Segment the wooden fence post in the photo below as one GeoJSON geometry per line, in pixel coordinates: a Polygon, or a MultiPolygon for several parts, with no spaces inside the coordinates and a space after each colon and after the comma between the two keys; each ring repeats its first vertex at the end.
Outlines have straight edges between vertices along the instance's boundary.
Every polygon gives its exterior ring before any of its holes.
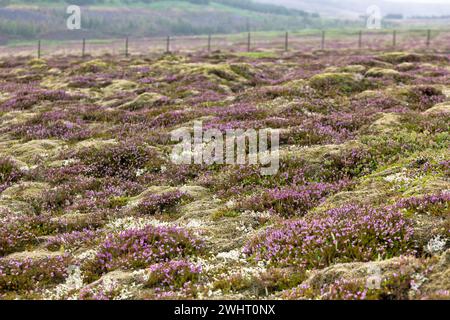
{"type": "Polygon", "coordinates": [[[166,43],[166,53],[170,53],[170,42],[171,40],[170,36],[167,36],[166,43]]]}
{"type": "Polygon", "coordinates": [[[128,57],[128,47],[129,41],[128,37],[126,37],[125,42],[125,57],[128,57]]]}
{"type": "Polygon", "coordinates": [[[395,49],[397,42],[396,44],[397,40],[397,35],[396,30],[393,30],[393,46],[395,49]]]}
{"type": "Polygon", "coordinates": [[[360,50],[362,47],[362,30],[359,31],[358,47],[360,50]]]}
{"type": "Polygon", "coordinates": [[[250,52],[251,50],[251,34],[249,31],[248,35],[247,48],[247,52],[250,52]]]}
{"type": "Polygon", "coordinates": [[[212,38],[211,40],[212,37],[210,33],[208,36],[208,44],[207,49],[208,47],[208,52],[211,52],[211,42],[212,38]]]}
{"type": "Polygon", "coordinates": [[[289,34],[287,31],[285,34],[285,51],[287,52],[289,49],[289,34]]]}
{"type": "Polygon", "coordinates": [[[41,57],[41,40],[38,40],[37,55],[38,59],[42,58],[41,57]]]}
{"type": "Polygon", "coordinates": [[[325,48],[325,30],[323,30],[322,33],[321,46],[321,50],[324,50],[325,48]]]}
{"type": "Polygon", "coordinates": [[[431,41],[431,30],[429,30],[431,29],[427,30],[427,41],[426,43],[427,47],[430,47],[431,41]]]}
{"type": "Polygon", "coordinates": [[[85,38],[83,38],[82,41],[82,57],[85,57],[85,38]]]}

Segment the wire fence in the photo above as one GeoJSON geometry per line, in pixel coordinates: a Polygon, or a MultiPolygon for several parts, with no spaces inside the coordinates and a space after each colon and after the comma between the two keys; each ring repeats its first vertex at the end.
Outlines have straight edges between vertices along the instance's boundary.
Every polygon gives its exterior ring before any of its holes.
{"type": "Polygon", "coordinates": [[[242,52],[265,51],[289,51],[312,52],[318,50],[370,50],[375,51],[398,50],[430,50],[442,53],[450,53],[450,30],[374,30],[354,31],[319,30],[306,32],[258,32],[242,34],[222,35],[188,36],[145,38],[138,38],[128,37],[121,39],[111,39],[107,40],[87,39],[64,41],[38,40],[34,43],[20,45],[0,47],[0,55],[33,55],[39,57],[54,55],[101,55],[105,54],[130,56],[154,53],[181,52],[195,52],[199,51],[208,52],[219,51],[242,52]]]}

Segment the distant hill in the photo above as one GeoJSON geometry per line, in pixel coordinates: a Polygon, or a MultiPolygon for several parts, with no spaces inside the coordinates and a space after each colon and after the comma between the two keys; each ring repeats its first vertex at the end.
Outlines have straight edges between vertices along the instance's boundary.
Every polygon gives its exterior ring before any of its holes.
{"type": "Polygon", "coordinates": [[[118,37],[126,35],[141,36],[189,35],[213,33],[226,33],[243,32],[249,30],[283,30],[307,28],[320,28],[324,23],[317,14],[298,9],[287,8],[283,6],[271,4],[264,4],[248,0],[95,0],[71,0],[66,2],[57,0],[0,0],[0,36],[9,39],[32,39],[37,37],[52,39],[75,39],[88,36],[98,38],[118,37]],[[65,11],[68,3],[81,5],[82,9],[82,30],[66,30],[66,20],[68,16],[65,11]]]}

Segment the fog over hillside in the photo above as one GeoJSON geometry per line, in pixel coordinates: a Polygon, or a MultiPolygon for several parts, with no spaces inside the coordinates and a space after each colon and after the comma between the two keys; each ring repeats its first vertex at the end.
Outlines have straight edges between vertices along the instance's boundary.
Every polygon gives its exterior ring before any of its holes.
{"type": "Polygon", "coordinates": [[[369,6],[374,5],[379,6],[383,14],[398,13],[408,16],[427,15],[446,15],[450,14],[450,0],[313,0],[256,0],[260,2],[278,4],[310,11],[314,11],[326,16],[351,17],[356,17],[364,13],[369,6]]]}

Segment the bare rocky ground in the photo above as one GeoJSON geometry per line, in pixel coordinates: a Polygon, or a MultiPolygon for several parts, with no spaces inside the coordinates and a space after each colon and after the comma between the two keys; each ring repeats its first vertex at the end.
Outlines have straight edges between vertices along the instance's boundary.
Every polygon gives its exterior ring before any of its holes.
{"type": "Polygon", "coordinates": [[[450,239],[448,129],[450,106],[450,64],[448,55],[421,53],[317,52],[313,54],[277,54],[267,53],[233,54],[217,53],[206,55],[119,58],[111,56],[97,58],[56,57],[45,60],[22,57],[2,58],[0,65],[0,292],[3,299],[414,299],[449,299],[450,239]],[[259,167],[219,165],[174,165],[169,158],[173,146],[169,132],[181,128],[191,129],[195,120],[202,120],[205,128],[279,129],[281,133],[280,170],[275,176],[261,176],[259,167]]]}

